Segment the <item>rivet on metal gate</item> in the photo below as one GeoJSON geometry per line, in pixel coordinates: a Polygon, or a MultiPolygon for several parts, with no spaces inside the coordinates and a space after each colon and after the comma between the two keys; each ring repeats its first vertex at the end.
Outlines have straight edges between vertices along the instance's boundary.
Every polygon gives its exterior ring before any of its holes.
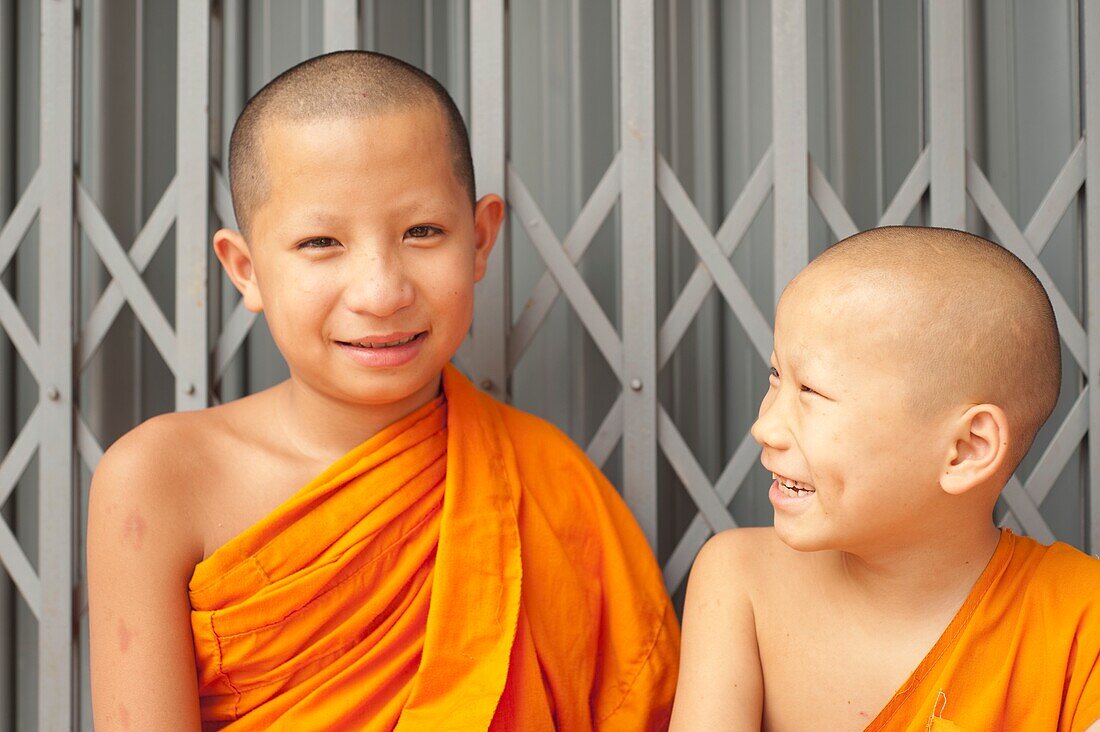
{"type": "Polygon", "coordinates": [[[481,381],[480,385],[483,390],[490,391],[492,390],[494,385],[492,380],[489,379],[485,379],[481,381]]]}
{"type": "Polygon", "coordinates": [[[643,384],[641,380],[637,378],[633,378],[630,382],[630,388],[635,391],[641,391],[643,387],[643,384]]]}
{"type": "Polygon", "coordinates": [[[52,401],[56,401],[60,398],[60,394],[58,389],[54,387],[49,387],[46,392],[47,398],[52,401]]]}
{"type": "Polygon", "coordinates": [[[184,390],[186,395],[194,395],[196,391],[196,388],[194,384],[188,383],[184,390]]]}

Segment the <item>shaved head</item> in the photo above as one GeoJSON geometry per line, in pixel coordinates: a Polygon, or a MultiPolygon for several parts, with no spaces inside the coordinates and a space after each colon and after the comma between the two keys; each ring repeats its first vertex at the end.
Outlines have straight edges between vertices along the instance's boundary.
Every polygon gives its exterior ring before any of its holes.
{"type": "Polygon", "coordinates": [[[471,204],[475,202],[475,182],[467,130],[460,113],[449,94],[434,78],[413,66],[383,54],[359,51],[341,51],[312,58],[280,74],[249,100],[234,126],[229,149],[229,175],[234,210],[241,232],[247,234],[254,212],[270,194],[270,182],[266,173],[263,141],[265,129],[274,122],[298,122],[342,118],[363,118],[403,111],[422,106],[434,106],[443,117],[451,149],[437,152],[451,155],[456,179],[468,192],[471,204]]]}
{"type": "Polygon", "coordinates": [[[1053,410],[1060,391],[1061,349],[1053,308],[1043,286],[1029,268],[1007,249],[980,237],[951,229],[912,227],[887,227],[859,233],[834,245],[817,258],[790,284],[789,291],[805,287],[840,302],[846,301],[870,316],[867,322],[884,331],[881,348],[897,349],[899,365],[909,368],[914,398],[927,409],[940,409],[956,404],[994,404],[1003,409],[1020,437],[1012,447],[1015,463],[1022,459],[1034,436],[1053,410]]]}

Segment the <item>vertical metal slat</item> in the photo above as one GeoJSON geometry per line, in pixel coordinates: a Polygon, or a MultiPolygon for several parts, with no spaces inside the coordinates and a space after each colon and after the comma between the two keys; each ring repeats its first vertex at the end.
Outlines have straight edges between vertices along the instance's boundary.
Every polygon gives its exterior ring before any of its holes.
{"type": "Polygon", "coordinates": [[[808,134],[807,99],[806,0],[774,0],[772,12],[772,42],[774,186],[774,295],[777,302],[787,283],[807,264],[809,255],[808,134]]]}
{"type": "Polygon", "coordinates": [[[1089,390],[1088,415],[1088,525],[1087,530],[1088,552],[1095,555],[1100,553],[1100,4],[1088,1],[1084,6],[1083,31],[1084,53],[1086,144],[1086,219],[1085,242],[1087,266],[1085,278],[1088,338],[1089,390]]]}
{"type": "Polygon", "coordinates": [[[657,549],[657,485],[656,280],[655,33],[653,0],[621,0],[619,12],[620,46],[620,132],[622,164],[621,225],[623,377],[623,494],[653,549],[657,549]]]}
{"type": "Polygon", "coordinates": [[[209,157],[209,73],[210,13],[209,2],[180,2],[178,8],[178,40],[177,155],[178,201],[176,228],[176,409],[181,410],[205,408],[209,400],[209,346],[207,302],[208,298],[208,273],[209,157]]]}
{"type": "MultiPolygon", "coordinates": [[[[472,155],[477,173],[478,195],[506,192],[506,46],[504,0],[471,0],[470,15],[477,20],[470,23],[470,118],[472,155]]],[[[509,256],[505,226],[489,260],[485,275],[477,289],[473,330],[474,351],[473,368],[481,387],[499,399],[505,399],[508,393],[506,344],[511,322],[509,294],[509,256]]]]}
{"type": "Polygon", "coordinates": [[[74,395],[73,362],[74,327],[73,306],[74,207],[73,203],[74,105],[74,11],[72,0],[55,0],[41,3],[41,171],[44,182],[43,204],[40,211],[39,318],[39,340],[42,358],[39,379],[41,426],[41,444],[39,450],[39,569],[42,594],[38,633],[39,657],[38,719],[41,730],[69,730],[73,723],[73,558],[73,495],[74,481],[73,414],[74,395]]]}
{"type": "Polygon", "coordinates": [[[931,165],[931,224],[936,226],[966,229],[966,158],[964,34],[965,7],[961,0],[943,0],[929,5],[929,94],[931,165]]]}
{"type": "Polygon", "coordinates": [[[323,0],[323,47],[325,52],[358,48],[359,35],[357,9],[355,0],[323,0]]]}

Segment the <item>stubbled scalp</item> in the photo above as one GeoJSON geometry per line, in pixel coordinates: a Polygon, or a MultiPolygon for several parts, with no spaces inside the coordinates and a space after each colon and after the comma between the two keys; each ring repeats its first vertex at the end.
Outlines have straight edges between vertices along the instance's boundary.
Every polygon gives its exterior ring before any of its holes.
{"type": "Polygon", "coordinates": [[[1031,270],[1007,249],[975,235],[951,229],[915,227],[885,227],[856,234],[829,248],[793,281],[789,288],[810,287],[825,299],[849,304],[875,321],[878,329],[889,331],[882,342],[898,349],[898,368],[908,368],[913,396],[929,409],[987,402],[1002,407],[1018,432],[1012,455],[1017,463],[1055,407],[1061,385],[1061,349],[1054,312],[1044,288],[1031,270]]]}
{"type": "Polygon", "coordinates": [[[425,105],[434,105],[443,117],[450,141],[456,179],[467,189],[472,206],[475,199],[475,180],[467,130],[461,114],[447,92],[434,78],[417,68],[385,54],[361,51],[339,51],[310,59],[287,70],[271,81],[249,100],[234,126],[229,148],[229,177],[234,210],[240,230],[247,236],[253,213],[269,196],[270,186],[265,170],[263,139],[266,126],[279,121],[301,122],[343,118],[359,119],[406,110],[425,105]]]}

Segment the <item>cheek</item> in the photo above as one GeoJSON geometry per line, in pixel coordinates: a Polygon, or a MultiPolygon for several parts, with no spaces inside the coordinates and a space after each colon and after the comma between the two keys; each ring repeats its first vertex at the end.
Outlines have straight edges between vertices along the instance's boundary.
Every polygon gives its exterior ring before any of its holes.
{"type": "Polygon", "coordinates": [[[464,304],[472,304],[474,289],[474,270],[472,258],[461,251],[439,252],[431,261],[420,262],[415,271],[419,291],[424,298],[438,309],[437,315],[458,315],[465,311],[464,304]]]}
{"type": "Polygon", "coordinates": [[[848,415],[833,405],[832,409],[821,407],[804,411],[801,423],[801,445],[817,484],[830,488],[822,494],[822,499],[833,499],[850,486],[874,480],[876,463],[882,452],[878,443],[877,428],[869,421],[856,415],[848,415]]]}
{"type": "Polygon", "coordinates": [[[264,298],[266,318],[274,336],[282,332],[291,332],[306,328],[316,328],[318,321],[323,320],[339,296],[339,288],[334,278],[321,272],[305,268],[286,268],[264,288],[272,296],[264,298]]]}

